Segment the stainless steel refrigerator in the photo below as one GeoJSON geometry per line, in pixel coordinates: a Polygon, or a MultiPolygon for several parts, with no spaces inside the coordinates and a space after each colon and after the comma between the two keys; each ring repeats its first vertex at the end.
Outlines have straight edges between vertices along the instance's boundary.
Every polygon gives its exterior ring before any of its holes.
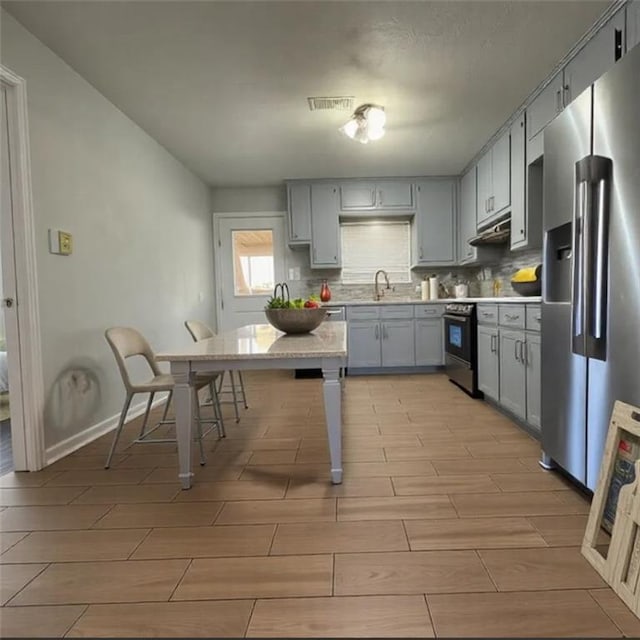
{"type": "Polygon", "coordinates": [[[595,490],[611,413],[615,399],[640,406],[640,46],[636,46],[609,71],[582,94],[553,121],[544,132],[544,253],[542,327],[542,442],[544,453],[590,490],[595,490]]]}

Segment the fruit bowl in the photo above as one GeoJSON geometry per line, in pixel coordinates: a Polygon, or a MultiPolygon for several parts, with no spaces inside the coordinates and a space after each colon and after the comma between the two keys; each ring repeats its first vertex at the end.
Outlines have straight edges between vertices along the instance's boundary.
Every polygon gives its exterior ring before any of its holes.
{"type": "Polygon", "coordinates": [[[318,327],[326,317],[326,309],[322,308],[304,308],[300,309],[265,309],[265,315],[269,323],[277,329],[288,334],[298,334],[309,333],[318,327]]]}

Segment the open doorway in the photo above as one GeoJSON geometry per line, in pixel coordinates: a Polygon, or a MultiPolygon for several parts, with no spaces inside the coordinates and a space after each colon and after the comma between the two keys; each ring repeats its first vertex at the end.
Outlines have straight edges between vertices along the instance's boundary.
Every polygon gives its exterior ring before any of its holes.
{"type": "Polygon", "coordinates": [[[1,305],[0,314],[0,476],[13,469],[17,471],[36,471],[44,466],[43,407],[44,403],[35,266],[35,241],[32,211],[25,81],[0,64],[0,301],[1,305]]]}

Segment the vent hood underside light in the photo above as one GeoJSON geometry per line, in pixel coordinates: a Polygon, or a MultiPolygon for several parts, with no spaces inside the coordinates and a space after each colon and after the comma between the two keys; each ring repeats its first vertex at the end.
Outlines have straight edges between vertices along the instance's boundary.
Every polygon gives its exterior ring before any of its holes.
{"type": "Polygon", "coordinates": [[[471,246],[479,246],[493,244],[504,244],[509,241],[511,222],[510,220],[506,220],[490,227],[468,241],[471,246]]]}

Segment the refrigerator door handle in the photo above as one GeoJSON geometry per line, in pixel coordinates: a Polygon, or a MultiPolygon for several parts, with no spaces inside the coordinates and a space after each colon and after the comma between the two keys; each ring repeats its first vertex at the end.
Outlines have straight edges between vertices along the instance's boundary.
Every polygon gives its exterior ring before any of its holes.
{"type": "Polygon", "coordinates": [[[586,203],[582,231],[582,285],[584,349],[583,355],[602,360],[606,360],[606,329],[608,262],[608,238],[610,189],[612,170],[612,163],[610,159],[600,156],[587,156],[577,163],[576,172],[579,180],[585,185],[586,203]]]}
{"type": "Polygon", "coordinates": [[[586,182],[581,177],[579,169],[580,160],[576,165],[576,179],[574,199],[573,226],[573,270],[572,293],[572,353],[579,355],[586,355],[585,335],[584,288],[584,251],[585,223],[588,191],[586,182]]]}

